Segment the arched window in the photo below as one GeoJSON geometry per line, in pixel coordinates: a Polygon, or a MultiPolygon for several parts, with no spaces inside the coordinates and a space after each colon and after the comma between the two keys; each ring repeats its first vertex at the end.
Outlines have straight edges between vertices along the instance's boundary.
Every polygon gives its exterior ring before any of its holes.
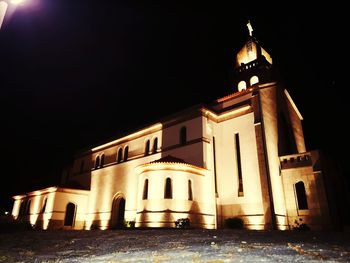
{"type": "Polygon", "coordinates": [[[242,80],[242,82],[241,80],[238,84],[238,90],[239,92],[246,89],[247,87],[246,82],[242,80]]]}
{"type": "Polygon", "coordinates": [[[164,198],[167,199],[172,199],[172,183],[170,178],[167,178],[166,181],[165,187],[164,198]]]}
{"type": "Polygon", "coordinates": [[[23,216],[25,213],[25,209],[26,211],[25,207],[26,203],[24,200],[22,200],[20,205],[19,216],[23,216]]]}
{"type": "Polygon", "coordinates": [[[64,222],[64,226],[73,226],[74,224],[75,213],[76,209],[76,205],[72,203],[68,203],[66,207],[66,212],[64,222]]]}
{"type": "Polygon", "coordinates": [[[101,157],[97,156],[95,162],[95,169],[97,169],[100,165],[100,158],[101,157]]]}
{"type": "Polygon", "coordinates": [[[155,153],[157,152],[158,146],[158,138],[156,138],[158,137],[154,138],[153,143],[153,147],[152,152],[155,153]]]}
{"type": "Polygon", "coordinates": [[[143,195],[142,199],[144,200],[148,199],[148,179],[146,179],[144,183],[143,194],[143,195]]]}
{"type": "Polygon", "coordinates": [[[188,180],[188,200],[193,200],[192,184],[191,180],[188,180]]]}
{"type": "Polygon", "coordinates": [[[119,148],[117,156],[117,163],[120,163],[122,160],[122,148],[119,148]]]}
{"type": "Polygon", "coordinates": [[[80,168],[80,172],[81,174],[84,170],[84,166],[85,162],[83,159],[81,162],[80,168]]]}
{"type": "Polygon", "coordinates": [[[43,204],[41,211],[41,213],[45,213],[47,201],[47,198],[45,198],[43,204]]]}
{"type": "Polygon", "coordinates": [[[256,76],[252,76],[250,79],[250,84],[251,86],[255,84],[259,83],[259,78],[256,76]]]}
{"type": "Polygon", "coordinates": [[[28,200],[27,202],[25,214],[29,215],[30,213],[31,200],[28,200]]]}
{"type": "Polygon", "coordinates": [[[301,181],[295,184],[295,189],[297,198],[298,208],[299,210],[308,209],[307,198],[304,183],[301,181]]]}
{"type": "Polygon", "coordinates": [[[150,145],[150,140],[147,140],[145,146],[145,156],[149,155],[150,145]]]}
{"type": "Polygon", "coordinates": [[[104,163],[104,160],[105,156],[103,153],[101,156],[100,166],[103,167],[104,163]]]}
{"type": "Polygon", "coordinates": [[[121,196],[117,196],[113,199],[112,206],[112,213],[110,221],[110,227],[113,229],[119,228],[123,228],[124,227],[125,213],[125,206],[126,200],[121,196]]]}
{"type": "Polygon", "coordinates": [[[187,131],[186,127],[182,127],[180,131],[180,144],[182,145],[186,144],[187,140],[187,131]]]}
{"type": "Polygon", "coordinates": [[[128,159],[128,154],[129,148],[127,145],[124,149],[124,161],[127,161],[128,159]]]}

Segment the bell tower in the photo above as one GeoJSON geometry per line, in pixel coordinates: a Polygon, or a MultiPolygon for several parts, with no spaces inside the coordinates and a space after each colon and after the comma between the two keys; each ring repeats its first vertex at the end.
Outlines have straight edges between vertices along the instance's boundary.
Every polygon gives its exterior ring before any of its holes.
{"type": "Polygon", "coordinates": [[[246,42],[237,54],[236,56],[234,70],[235,75],[234,80],[234,85],[236,90],[240,91],[244,90],[256,84],[260,84],[272,81],[272,58],[268,52],[264,49],[253,35],[253,28],[249,20],[247,24],[249,34],[246,42]]]}

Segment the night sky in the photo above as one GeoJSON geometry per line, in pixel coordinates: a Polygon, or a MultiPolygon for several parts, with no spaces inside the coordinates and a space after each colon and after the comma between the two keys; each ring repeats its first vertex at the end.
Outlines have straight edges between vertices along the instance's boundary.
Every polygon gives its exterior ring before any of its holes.
{"type": "Polygon", "coordinates": [[[150,123],[160,118],[198,103],[211,101],[236,91],[231,82],[235,55],[245,42],[248,35],[246,24],[249,18],[254,29],[254,35],[271,55],[287,85],[287,88],[304,118],[303,125],[308,150],[319,148],[326,150],[343,167],[344,173],[349,178],[349,168],[345,166],[349,146],[348,132],[345,128],[349,111],[345,88],[337,83],[340,58],[347,52],[340,40],[341,24],[341,8],[319,5],[316,10],[295,5],[289,6],[284,2],[276,6],[264,6],[248,1],[241,5],[234,1],[229,4],[215,4],[222,1],[132,1],[48,0],[31,0],[30,4],[17,8],[11,17],[7,17],[0,33],[0,79],[1,161],[0,211],[11,208],[12,203],[11,196],[58,184],[63,168],[71,162],[74,154],[83,149],[117,137],[126,132],[150,123]]]}

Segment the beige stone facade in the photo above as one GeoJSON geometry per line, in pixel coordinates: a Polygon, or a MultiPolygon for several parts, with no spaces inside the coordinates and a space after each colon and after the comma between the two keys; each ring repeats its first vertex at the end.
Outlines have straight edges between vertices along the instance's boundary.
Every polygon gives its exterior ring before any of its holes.
{"type": "Polygon", "coordinates": [[[247,229],[290,229],[301,222],[315,229],[326,229],[331,227],[331,214],[329,208],[331,196],[327,196],[327,191],[322,170],[316,165],[319,161],[317,151],[307,151],[302,128],[302,117],[287,90],[278,81],[273,74],[272,59],[252,36],[237,55],[235,84],[239,91],[218,99],[207,105],[199,105],[165,118],[154,124],[78,154],[68,174],[64,179],[64,185],[75,185],[85,190],[54,187],[14,197],[15,201],[12,214],[16,218],[24,218],[41,228],[105,229],[121,227],[126,222],[134,222],[136,227],[174,227],[177,219],[188,218],[192,227],[213,229],[224,227],[225,219],[235,217],[242,218],[247,229]]]}

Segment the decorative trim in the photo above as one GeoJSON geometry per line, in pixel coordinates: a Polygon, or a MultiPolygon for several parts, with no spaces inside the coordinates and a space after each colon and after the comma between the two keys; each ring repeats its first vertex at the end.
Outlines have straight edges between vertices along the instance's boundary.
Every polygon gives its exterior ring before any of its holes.
{"type": "Polygon", "coordinates": [[[303,120],[303,118],[300,112],[296,106],[290,95],[287,90],[288,89],[284,89],[284,92],[287,98],[291,104],[291,105],[295,111],[298,116],[300,120],[303,120]]]}
{"type": "Polygon", "coordinates": [[[208,118],[213,121],[217,123],[231,119],[232,119],[247,113],[253,112],[251,105],[247,104],[246,104],[227,112],[219,114],[217,114],[210,110],[206,108],[202,108],[202,110],[203,116],[208,118]]]}
{"type": "Polygon", "coordinates": [[[214,214],[200,213],[194,213],[190,211],[175,211],[167,209],[167,210],[154,211],[144,210],[138,212],[135,214],[139,214],[154,213],[152,214],[157,213],[169,213],[182,214],[186,213],[185,214],[195,215],[210,216],[215,216],[214,214]]]}
{"type": "Polygon", "coordinates": [[[151,162],[153,163],[148,163],[137,166],[135,170],[141,173],[153,171],[167,170],[174,171],[180,171],[192,173],[197,174],[205,177],[205,173],[210,170],[208,170],[204,168],[196,166],[191,164],[176,162],[151,162]]]}

